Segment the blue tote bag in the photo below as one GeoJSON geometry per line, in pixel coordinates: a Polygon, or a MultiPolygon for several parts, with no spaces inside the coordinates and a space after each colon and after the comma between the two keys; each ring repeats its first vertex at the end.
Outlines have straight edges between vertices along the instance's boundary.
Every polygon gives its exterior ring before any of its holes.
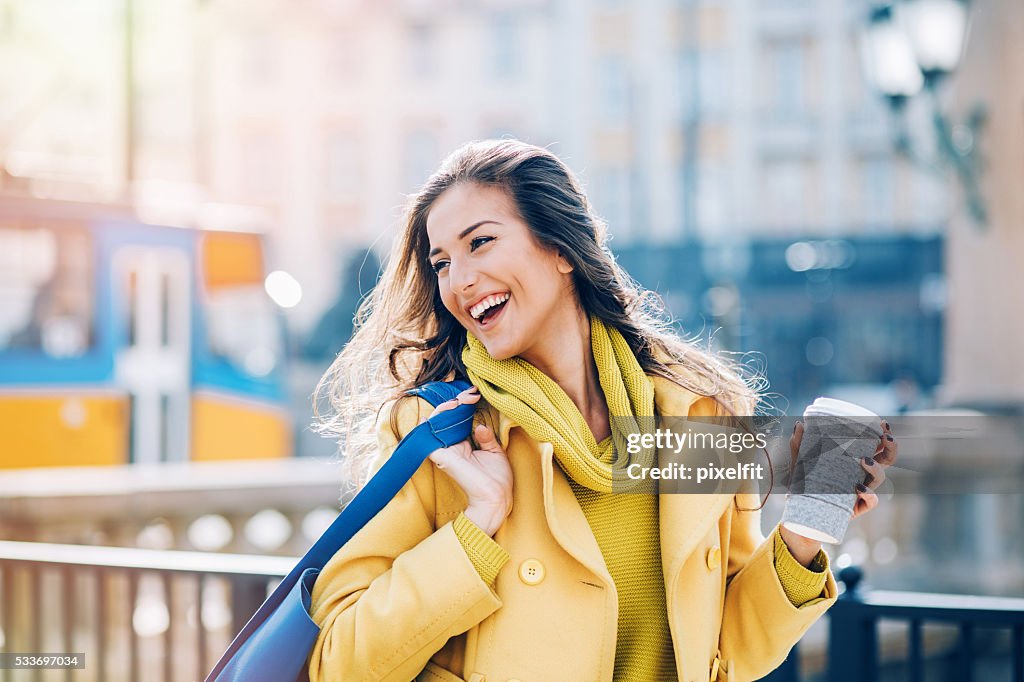
{"type": "MultiPolygon", "coordinates": [[[[331,557],[393,498],[434,450],[461,442],[470,436],[475,405],[461,405],[456,408],[438,414],[414,428],[399,444],[393,454],[277,587],[237,635],[206,679],[212,682],[308,682],[307,659],[320,631],[309,615],[312,588],[319,572],[331,557]]],[[[435,406],[453,398],[471,385],[463,381],[429,383],[410,391],[435,406]]]]}

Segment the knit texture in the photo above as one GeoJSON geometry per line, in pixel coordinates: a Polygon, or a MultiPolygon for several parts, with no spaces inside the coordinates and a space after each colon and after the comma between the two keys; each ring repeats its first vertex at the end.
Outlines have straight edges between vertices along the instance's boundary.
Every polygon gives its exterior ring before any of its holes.
{"type": "MultiPolygon", "coordinates": [[[[534,440],[551,442],[558,463],[568,475],[571,486],[592,529],[617,590],[619,606],[614,680],[637,681],[676,679],[676,669],[667,612],[660,549],[657,494],[612,494],[613,470],[633,462],[624,447],[612,447],[631,429],[641,430],[654,416],[654,388],[619,331],[591,318],[591,344],[614,435],[598,443],[578,408],[555,382],[521,358],[499,361],[492,359],[479,341],[469,334],[463,357],[470,379],[489,403],[518,423],[534,440]]],[[[650,451],[634,456],[652,458],[650,451]]]]}
{"type": "Polygon", "coordinates": [[[612,438],[598,443],[578,408],[556,383],[533,365],[518,357],[498,361],[491,358],[482,343],[469,333],[462,357],[471,381],[491,405],[518,423],[536,440],[551,443],[558,461],[574,481],[594,490],[611,493],[614,473],[616,491],[624,490],[628,477],[621,475],[628,465],[635,462],[646,468],[654,465],[654,449],[644,449],[632,456],[627,453],[625,438],[627,434],[652,431],[654,422],[654,393],[652,381],[646,376],[627,343],[618,330],[606,327],[600,319],[591,318],[591,343],[595,362],[609,411],[612,438]]]}
{"type": "Polygon", "coordinates": [[[507,552],[481,529],[461,512],[453,523],[453,530],[480,576],[489,586],[493,586],[496,578],[501,569],[510,558],[507,552]]]}
{"type": "Polygon", "coordinates": [[[793,557],[779,531],[778,527],[773,535],[774,564],[781,583],[786,594],[792,604],[797,607],[820,596],[825,586],[829,564],[827,554],[821,549],[814,558],[809,568],[802,565],[793,557]]]}

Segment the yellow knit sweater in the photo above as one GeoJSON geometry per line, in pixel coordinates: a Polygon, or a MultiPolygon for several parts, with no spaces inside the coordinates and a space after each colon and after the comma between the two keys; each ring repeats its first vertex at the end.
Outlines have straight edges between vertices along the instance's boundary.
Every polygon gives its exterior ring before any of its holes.
{"type": "MultiPolygon", "coordinates": [[[[501,361],[492,360],[480,342],[470,335],[462,356],[472,381],[491,405],[513,418],[534,438],[552,443],[557,461],[567,475],[571,487],[593,531],[618,594],[619,610],[614,675],[615,680],[639,681],[673,679],[677,672],[667,615],[659,537],[657,494],[616,494],[611,491],[613,459],[624,456],[625,448],[613,448],[623,424],[654,415],[653,387],[623,337],[594,317],[591,321],[591,342],[599,377],[612,420],[613,436],[598,443],[573,402],[549,377],[519,358],[501,361]]],[[[775,564],[786,593],[795,606],[818,596],[824,587],[827,563],[823,552],[815,560],[820,572],[807,570],[776,543],[775,564]]],[[[499,545],[461,514],[454,523],[454,530],[482,579],[492,584],[509,557],[499,545]]]]}

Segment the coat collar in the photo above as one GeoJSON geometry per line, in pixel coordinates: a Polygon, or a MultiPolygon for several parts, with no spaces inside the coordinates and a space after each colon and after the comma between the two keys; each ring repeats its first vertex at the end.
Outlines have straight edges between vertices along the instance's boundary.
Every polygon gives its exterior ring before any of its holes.
{"type": "MultiPolygon", "coordinates": [[[[545,512],[549,526],[559,544],[582,564],[610,585],[612,581],[597,542],[564,473],[554,465],[553,449],[550,443],[539,443],[545,512]]],[[[663,494],[659,501],[659,523],[663,569],[667,587],[672,586],[685,561],[711,526],[716,523],[734,497],[729,494],[663,494]]],[[[714,400],[697,394],[667,379],[653,376],[656,410],[661,415],[679,416],[714,415],[714,400]]],[[[518,425],[508,416],[497,412],[495,430],[501,443],[508,444],[510,430],[518,425]]]]}

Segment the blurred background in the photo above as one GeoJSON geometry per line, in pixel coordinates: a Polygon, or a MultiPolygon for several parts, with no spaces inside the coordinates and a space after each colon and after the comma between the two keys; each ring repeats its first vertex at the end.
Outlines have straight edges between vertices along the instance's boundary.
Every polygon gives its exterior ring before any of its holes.
{"type": "MultiPolygon", "coordinates": [[[[776,412],[796,415],[818,394],[854,400],[884,415],[1021,415],[1024,411],[1024,372],[1017,356],[1024,341],[1024,184],[1024,4],[1017,0],[908,0],[891,4],[854,0],[489,0],[485,2],[316,0],[0,0],[0,539],[0,605],[5,651],[78,636],[111,656],[74,679],[119,679],[153,665],[175,679],[197,677],[243,616],[229,595],[258,592],[228,563],[176,592],[175,550],[295,557],[335,516],[340,485],[335,444],[311,431],[313,387],[351,334],[354,309],[374,284],[400,222],[402,205],[449,152],[470,139],[511,136],[552,149],[579,175],[612,236],[611,246],[632,276],[662,295],[681,332],[719,350],[740,352],[767,376],[776,412]],[[19,626],[35,595],[45,601],[47,580],[63,580],[71,595],[125,594],[134,608],[97,625],[73,609],[60,626],[19,626]],[[69,551],[63,571],[52,572],[63,545],[147,549],[149,572],[128,571],[126,555],[69,551]],[[189,664],[166,652],[198,635],[189,664]],[[103,640],[121,618],[135,636],[103,640]]],[[[835,568],[859,565],[874,588],[1010,596],[1024,593],[1024,504],[1019,493],[893,497],[860,522],[832,553],[835,568]]],[[[925,454],[957,473],[976,453],[901,443],[906,466],[925,454]]],[[[1013,419],[996,464],[1018,475],[1024,465],[1024,433],[1013,419]]],[[[926,653],[964,640],[938,633],[924,638],[926,653]]],[[[826,651],[802,661],[805,675],[824,670],[826,651]]],[[[777,522],[781,499],[766,506],[765,529],[777,522]]],[[[264,581],[288,561],[262,568],[264,581]]],[[[997,676],[1012,667],[997,655],[997,676]]]]}

